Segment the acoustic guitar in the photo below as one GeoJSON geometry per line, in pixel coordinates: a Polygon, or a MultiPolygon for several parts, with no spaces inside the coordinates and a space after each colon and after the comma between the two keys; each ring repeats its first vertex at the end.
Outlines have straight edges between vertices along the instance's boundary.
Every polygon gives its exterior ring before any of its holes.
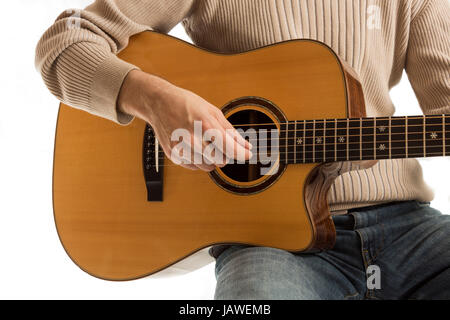
{"type": "Polygon", "coordinates": [[[349,161],[358,161],[369,166],[384,159],[448,156],[450,152],[450,117],[445,115],[367,118],[362,88],[355,73],[327,45],[311,40],[293,40],[238,54],[222,54],[206,51],[172,37],[153,32],[145,32],[133,37],[128,47],[118,56],[148,72],[194,92],[219,108],[234,126],[258,129],[268,128],[278,133],[278,153],[275,172],[262,174],[263,163],[230,164],[209,173],[188,170],[174,164],[165,157],[151,127],[137,119],[125,127],[64,105],[60,105],[55,142],[53,182],[54,217],[59,237],[68,255],[83,270],[96,277],[111,280],[130,280],[150,275],[194,269],[214,260],[206,253],[211,246],[221,244],[242,244],[271,247],[296,252],[332,249],[335,239],[335,230],[327,202],[327,193],[335,178],[349,169],[349,161]]]}

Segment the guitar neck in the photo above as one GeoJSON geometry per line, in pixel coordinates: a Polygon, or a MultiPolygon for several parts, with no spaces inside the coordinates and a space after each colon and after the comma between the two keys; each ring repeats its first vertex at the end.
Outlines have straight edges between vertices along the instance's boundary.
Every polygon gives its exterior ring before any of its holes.
{"type": "Polygon", "coordinates": [[[450,115],[431,115],[427,116],[367,118],[290,121],[281,125],[280,144],[279,143],[281,160],[290,164],[305,163],[317,163],[343,161],[378,160],[389,159],[437,157],[450,156],[450,115]]]}

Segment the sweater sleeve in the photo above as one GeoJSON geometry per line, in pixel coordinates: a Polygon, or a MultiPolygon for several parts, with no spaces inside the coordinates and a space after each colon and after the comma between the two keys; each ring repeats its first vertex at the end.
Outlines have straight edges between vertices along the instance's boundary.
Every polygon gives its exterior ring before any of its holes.
{"type": "Polygon", "coordinates": [[[450,113],[450,7],[449,0],[430,0],[424,2],[425,4],[421,11],[412,20],[411,25],[406,64],[406,70],[410,81],[418,99],[424,114],[439,114],[450,113]]]}
{"type": "Polygon", "coordinates": [[[49,90],[63,103],[124,125],[131,123],[132,117],[119,112],[116,103],[123,82],[127,74],[137,67],[118,58],[116,54],[126,47],[131,36],[146,30],[153,30],[164,33],[168,32],[188,15],[195,0],[142,0],[138,1],[120,0],[98,0],[83,10],[68,10],[61,14],[54,23],[44,34],[37,45],[36,51],[35,64],[49,90]]]}

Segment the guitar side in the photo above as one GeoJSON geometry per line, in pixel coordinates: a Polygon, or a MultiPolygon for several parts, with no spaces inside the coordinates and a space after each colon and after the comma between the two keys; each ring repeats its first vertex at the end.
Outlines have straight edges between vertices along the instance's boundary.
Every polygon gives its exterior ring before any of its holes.
{"type": "MultiPolygon", "coordinates": [[[[195,261],[195,253],[205,254],[206,249],[215,244],[245,244],[273,247],[295,252],[333,247],[335,233],[326,202],[327,192],[339,170],[346,170],[342,164],[312,165],[289,165],[277,181],[266,190],[246,195],[238,195],[222,190],[207,173],[190,171],[173,165],[165,158],[163,202],[148,202],[143,174],[142,151],[145,122],[136,119],[128,126],[124,127],[61,104],[59,113],[55,146],[53,193],[55,222],[60,239],[67,253],[79,267],[93,276],[110,280],[130,280],[156,273],[183,260],[195,261]]],[[[337,57],[330,49],[314,41],[300,40],[283,43],[236,55],[223,55],[204,51],[170,37],[149,31],[133,38],[128,48],[120,54],[121,58],[138,66],[144,71],[160,76],[179,86],[194,92],[220,108],[234,99],[247,96],[262,97],[278,106],[289,120],[361,117],[365,115],[362,91],[356,77],[337,57]]]]}

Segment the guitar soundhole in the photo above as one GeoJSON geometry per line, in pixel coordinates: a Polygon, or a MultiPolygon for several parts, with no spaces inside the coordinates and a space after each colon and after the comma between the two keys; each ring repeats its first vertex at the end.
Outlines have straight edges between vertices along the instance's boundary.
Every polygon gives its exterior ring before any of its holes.
{"type": "MultiPolygon", "coordinates": [[[[259,180],[265,175],[261,174],[271,168],[271,164],[262,164],[258,156],[259,152],[258,147],[260,147],[262,142],[267,141],[267,156],[271,157],[271,130],[278,130],[272,119],[262,112],[255,110],[244,110],[231,115],[228,119],[236,129],[240,129],[244,131],[244,133],[251,133],[254,139],[256,133],[256,138],[259,142],[252,141],[254,148],[254,152],[256,156],[255,160],[241,164],[236,163],[225,166],[222,171],[225,175],[235,181],[242,182],[250,182],[259,180]],[[259,135],[263,130],[267,133],[267,138],[262,137],[259,140],[259,135]]],[[[250,141],[250,137],[246,136],[246,140],[250,141]]]]}
{"type": "Polygon", "coordinates": [[[244,163],[236,163],[236,161],[222,168],[218,168],[209,174],[218,186],[229,192],[240,195],[248,195],[258,193],[268,188],[275,183],[284,172],[287,166],[285,162],[280,160],[280,150],[278,145],[283,137],[280,136],[280,124],[288,122],[286,118],[279,108],[269,101],[263,98],[257,97],[244,97],[232,101],[226,105],[222,110],[225,116],[233,125],[237,129],[243,130],[243,136],[253,144],[253,159],[244,163]]]}

